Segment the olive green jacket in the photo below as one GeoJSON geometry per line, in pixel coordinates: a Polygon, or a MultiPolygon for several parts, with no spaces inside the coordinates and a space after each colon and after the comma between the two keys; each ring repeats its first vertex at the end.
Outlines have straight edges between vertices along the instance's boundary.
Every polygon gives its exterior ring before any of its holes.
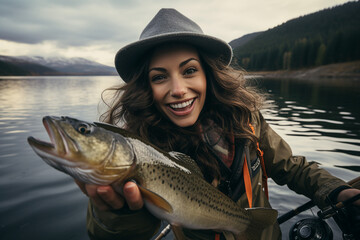
{"type": "MultiPolygon", "coordinates": [[[[286,184],[291,189],[312,199],[321,208],[326,207],[325,199],[332,191],[339,187],[347,184],[319,167],[315,162],[310,163],[302,156],[293,156],[291,149],[287,143],[268,125],[260,113],[254,113],[252,124],[255,130],[255,134],[259,140],[260,149],[264,152],[264,158],[267,175],[280,185],[286,184]]],[[[90,238],[99,240],[100,239],[149,239],[159,231],[160,221],[153,216],[145,209],[133,212],[128,210],[110,211],[99,211],[90,202],[89,205],[87,219],[87,227],[90,238]]],[[[261,169],[252,177],[253,197],[253,207],[271,207],[268,200],[265,195],[262,184],[262,172],[261,169]]],[[[203,231],[184,229],[185,236],[190,239],[214,239],[214,231],[203,231]]],[[[261,239],[281,239],[281,233],[278,223],[263,230],[261,239]]],[[[240,198],[237,203],[245,208],[249,207],[246,194],[243,194],[240,198]]],[[[256,147],[250,145],[250,156],[252,160],[257,158],[256,147]]],[[[224,232],[226,239],[235,239],[231,233],[224,232]]]]}

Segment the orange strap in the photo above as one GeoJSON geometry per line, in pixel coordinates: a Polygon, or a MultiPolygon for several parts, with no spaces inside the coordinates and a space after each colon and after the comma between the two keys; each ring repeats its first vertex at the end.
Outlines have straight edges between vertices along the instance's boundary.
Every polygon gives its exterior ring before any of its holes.
{"type": "MultiPolygon", "coordinates": [[[[262,150],[260,149],[259,142],[257,142],[257,151],[260,158],[261,168],[262,168],[263,176],[262,180],[263,186],[267,199],[269,199],[268,187],[267,182],[268,177],[266,171],[263,155],[264,155],[262,150]]],[[[249,125],[254,135],[255,135],[255,131],[253,126],[249,123],[249,125]]]]}
{"type": "Polygon", "coordinates": [[[220,235],[221,234],[217,233],[215,235],[215,240],[220,240],[220,235]]]}
{"type": "Polygon", "coordinates": [[[252,193],[251,180],[249,171],[247,161],[246,156],[245,156],[243,168],[244,181],[245,185],[245,189],[249,205],[250,208],[252,208],[252,193]]]}

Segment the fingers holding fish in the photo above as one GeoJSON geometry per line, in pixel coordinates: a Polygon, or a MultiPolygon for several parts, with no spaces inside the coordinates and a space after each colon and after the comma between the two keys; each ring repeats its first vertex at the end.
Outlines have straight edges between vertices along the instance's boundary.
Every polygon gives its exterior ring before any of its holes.
{"type": "Polygon", "coordinates": [[[98,195],[98,193],[97,188],[100,186],[88,184],[85,184],[87,194],[91,201],[99,210],[104,211],[110,210],[110,206],[106,204],[104,200],[98,195]]]}
{"type": "Polygon", "coordinates": [[[124,199],[113,190],[112,187],[108,186],[101,186],[89,184],[85,184],[85,188],[88,196],[91,200],[92,202],[99,210],[104,211],[112,210],[117,209],[121,209],[124,205],[124,199]]]}
{"type": "Polygon", "coordinates": [[[124,198],[114,191],[114,189],[110,186],[98,186],[97,189],[97,194],[100,196],[101,200],[105,202],[108,207],[109,205],[111,210],[116,210],[120,209],[124,207],[124,198]]]}
{"type": "Polygon", "coordinates": [[[110,186],[101,186],[86,184],[86,188],[89,196],[94,203],[99,209],[104,211],[109,210],[114,210],[124,208],[125,200],[130,210],[140,210],[143,206],[143,200],[140,192],[135,182],[129,182],[124,185],[123,192],[124,198],[114,191],[114,189],[110,186]]]}
{"type": "Polygon", "coordinates": [[[120,200],[116,199],[115,195],[111,193],[111,189],[107,189],[107,187],[112,188],[108,186],[102,186],[87,184],[76,179],[75,178],[75,182],[83,193],[90,198],[95,205],[101,210],[119,209],[123,207],[124,203],[124,201],[122,197],[120,197],[120,200]]]}
{"type": "Polygon", "coordinates": [[[137,185],[133,182],[127,182],[124,186],[123,190],[124,196],[128,205],[131,210],[138,210],[142,208],[144,204],[143,201],[141,194],[137,185]]]}
{"type": "MultiPolygon", "coordinates": [[[[114,189],[110,186],[101,186],[89,184],[86,184],[78,180],[74,180],[84,194],[88,196],[96,206],[100,210],[106,211],[107,210],[113,210],[120,209],[124,206],[124,202],[125,202],[124,198],[114,191],[114,189]]],[[[143,206],[143,200],[140,192],[135,182],[129,182],[124,185],[123,193],[130,210],[140,210],[143,206]]]]}

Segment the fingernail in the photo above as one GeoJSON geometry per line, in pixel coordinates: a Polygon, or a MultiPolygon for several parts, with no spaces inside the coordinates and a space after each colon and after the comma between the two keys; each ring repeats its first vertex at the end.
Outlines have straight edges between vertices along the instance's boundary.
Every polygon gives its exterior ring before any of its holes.
{"type": "Polygon", "coordinates": [[[107,193],[107,188],[99,187],[98,189],[97,187],[97,192],[101,194],[103,193],[107,193]]]}
{"type": "Polygon", "coordinates": [[[135,190],[134,192],[135,189],[133,185],[128,185],[130,184],[124,186],[124,191],[127,192],[125,193],[130,195],[134,194],[135,190]]]}

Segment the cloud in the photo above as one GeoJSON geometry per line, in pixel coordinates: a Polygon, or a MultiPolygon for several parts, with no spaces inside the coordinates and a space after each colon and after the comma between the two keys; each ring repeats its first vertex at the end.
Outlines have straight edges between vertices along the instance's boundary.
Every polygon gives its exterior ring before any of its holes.
{"type": "Polygon", "coordinates": [[[119,8],[105,1],[100,4],[93,1],[72,1],[75,2],[66,4],[67,1],[58,1],[53,3],[49,1],[22,1],[18,1],[2,1],[2,5],[0,13],[0,20],[3,25],[0,34],[1,39],[24,43],[36,44],[46,41],[56,41],[60,45],[68,45],[77,46],[101,42],[122,41],[127,37],[132,37],[135,33],[134,29],[131,22],[127,21],[126,17],[128,9],[124,7],[119,8]],[[124,24],[125,22],[129,22],[129,24],[124,24]],[[125,32],[129,34],[120,34],[125,32]]]}
{"type": "MultiPolygon", "coordinates": [[[[0,37],[6,45],[13,49],[6,49],[4,45],[0,47],[0,54],[4,54],[5,50],[16,55],[22,55],[20,51],[16,54],[16,43],[27,53],[35,52],[39,55],[52,53],[65,54],[80,54],[88,56],[95,52],[100,57],[92,56],[99,59],[115,54],[118,49],[133,41],[137,40],[142,30],[161,7],[173,7],[199,24],[206,33],[223,39],[228,42],[248,33],[266,30],[293,18],[325,8],[346,2],[342,0],[305,0],[301,1],[267,0],[186,0],[179,1],[171,0],[150,0],[146,1],[136,0],[63,0],[59,1],[43,0],[0,0],[0,37]],[[92,52],[81,52],[79,50],[92,52]]],[[[109,59],[106,63],[112,65],[113,59],[109,59]]]]}

